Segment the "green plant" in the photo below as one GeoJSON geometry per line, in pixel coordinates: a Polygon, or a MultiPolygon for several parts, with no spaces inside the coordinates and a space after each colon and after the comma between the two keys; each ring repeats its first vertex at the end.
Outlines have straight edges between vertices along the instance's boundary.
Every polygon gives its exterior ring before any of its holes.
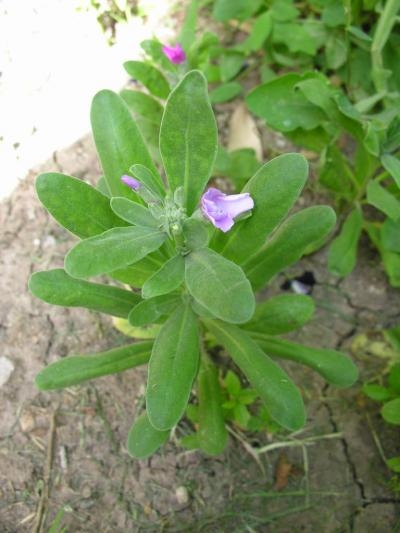
{"type": "Polygon", "coordinates": [[[246,377],[273,420],[285,428],[296,430],[305,423],[305,410],[300,392],[288,375],[272,358],[290,359],[311,367],[330,383],[343,387],[351,385],[357,377],[357,369],[348,357],[337,351],[306,347],[277,337],[304,324],[311,317],[314,307],[311,298],[294,295],[277,296],[259,304],[255,300],[255,292],[263,288],[279,272],[292,264],[330,232],[335,222],[335,214],[329,206],[314,206],[287,216],[307,180],[308,166],[300,154],[286,154],[264,164],[248,182],[240,195],[228,196],[212,187],[205,191],[217,151],[217,129],[208,97],[206,80],[199,71],[189,71],[169,94],[161,121],[159,149],[164,169],[154,163],[147,146],[123,98],[110,91],[102,91],[94,97],[91,112],[92,128],[104,175],[97,188],[72,177],[56,173],[41,174],[36,180],[36,189],[40,200],[57,222],[81,239],[66,255],[63,268],[33,274],[28,285],[34,295],[51,304],[84,307],[118,317],[137,329],[152,325],[146,332],[148,340],[128,344],[97,354],[68,356],[43,369],[36,378],[37,385],[42,390],[63,388],[99,376],[118,372],[148,363],[146,411],[136,418],[128,437],[128,450],[135,457],[142,458],[151,454],[163,443],[184,414],[194,385],[197,392],[198,416],[197,446],[207,453],[216,455],[224,449],[227,436],[223,412],[223,398],[216,365],[205,340],[210,338],[227,352],[246,377]],[[112,285],[86,279],[108,274],[112,285]],[[126,287],[115,286],[116,281],[122,282],[126,287]]]}

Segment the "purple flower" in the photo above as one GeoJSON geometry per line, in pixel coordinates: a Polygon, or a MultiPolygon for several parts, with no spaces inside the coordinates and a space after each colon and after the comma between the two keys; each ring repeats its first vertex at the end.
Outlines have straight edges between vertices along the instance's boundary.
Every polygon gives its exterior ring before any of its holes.
{"type": "Polygon", "coordinates": [[[132,177],[128,175],[124,175],[120,178],[122,182],[133,190],[136,191],[141,187],[141,183],[139,181],[132,177]]]}
{"type": "Polygon", "coordinates": [[[245,193],[232,195],[228,195],[223,193],[217,189],[213,188],[209,188],[203,195],[201,199],[201,209],[203,213],[212,223],[215,227],[225,232],[229,231],[233,227],[235,217],[250,210],[254,207],[254,202],[249,193],[245,193]]]}
{"type": "Polygon", "coordinates": [[[164,53],[169,60],[172,63],[177,65],[183,63],[186,59],[186,55],[183,49],[179,43],[174,46],[170,46],[164,45],[162,49],[164,53]]]}

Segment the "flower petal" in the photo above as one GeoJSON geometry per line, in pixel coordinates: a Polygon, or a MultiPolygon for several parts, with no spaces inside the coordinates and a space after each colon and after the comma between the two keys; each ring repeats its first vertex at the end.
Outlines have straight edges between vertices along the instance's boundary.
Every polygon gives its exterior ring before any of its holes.
{"type": "Polygon", "coordinates": [[[141,183],[139,181],[132,177],[128,175],[124,175],[121,177],[121,181],[126,185],[135,191],[136,191],[141,187],[141,183]]]}

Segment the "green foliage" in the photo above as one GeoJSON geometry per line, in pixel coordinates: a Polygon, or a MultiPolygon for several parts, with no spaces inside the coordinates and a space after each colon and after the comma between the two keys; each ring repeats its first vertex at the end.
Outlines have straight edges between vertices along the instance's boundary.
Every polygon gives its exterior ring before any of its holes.
{"type": "Polygon", "coordinates": [[[40,390],[58,389],[75,385],[87,380],[102,376],[120,372],[149,362],[152,343],[148,342],[142,343],[137,343],[94,354],[84,355],[72,355],[53,363],[41,371],[36,378],[36,384],[40,390]]]}
{"type": "Polygon", "coordinates": [[[184,195],[184,205],[190,215],[197,206],[201,195],[210,177],[217,149],[217,131],[214,116],[207,95],[207,87],[205,78],[200,72],[194,71],[187,74],[171,94],[167,102],[161,126],[160,137],[160,150],[169,185],[172,190],[183,187],[184,195]],[[175,155],[179,153],[179,158],[175,155]]]}
{"type": "MultiPolygon", "coordinates": [[[[32,293],[50,304],[83,307],[113,315],[115,327],[125,336],[146,340],[95,354],[68,356],[46,367],[36,378],[40,389],[57,389],[148,363],[148,376],[145,411],[137,417],[128,435],[128,452],[140,460],[152,454],[163,444],[186,411],[190,414],[196,430],[181,441],[186,447],[197,447],[211,455],[221,454],[227,442],[227,420],[246,429],[297,430],[305,423],[305,411],[300,391],[272,357],[291,359],[314,369],[330,383],[348,387],[356,378],[356,370],[348,358],[335,351],[303,347],[275,337],[303,326],[311,317],[315,306],[308,296],[280,295],[257,305],[254,290],[265,286],[270,279],[320,243],[333,227],[336,218],[331,208],[321,205],[301,210],[286,219],[304,187],[308,173],[307,161],[299,154],[284,154],[261,166],[249,150],[228,154],[220,150],[219,163],[214,164],[217,148],[216,126],[204,76],[197,70],[188,72],[170,92],[153,63],[128,62],[128,68],[154,96],[167,100],[165,108],[152,96],[127,90],[120,96],[104,90],[94,97],[91,116],[96,145],[105,175],[97,190],[77,179],[59,174],[44,174],[37,179],[38,196],[57,221],[81,239],[65,256],[65,268],[35,273],[28,282],[32,293]],[[208,208],[201,200],[209,179],[218,167],[243,186],[241,195],[234,197],[235,215],[231,215],[232,197],[223,196],[208,208]],[[229,371],[221,382],[210,347],[225,349],[252,386],[243,388],[237,375],[229,371]],[[148,151],[155,138],[146,136],[142,125],[147,113],[154,127],[160,129],[159,147],[148,151]],[[104,274],[127,285],[123,288],[82,279],[104,274]],[[225,234],[219,228],[219,213],[231,217],[235,225],[225,234]],[[129,173],[134,191],[121,182],[121,176],[129,173]],[[195,405],[187,406],[195,387],[195,405]],[[248,195],[254,203],[253,212],[248,211],[248,195]],[[149,155],[155,153],[156,165],[149,155]]],[[[201,53],[193,37],[196,1],[191,4],[190,19],[184,31],[186,45],[201,53]]],[[[387,225],[381,235],[389,254],[397,254],[396,227],[387,225]]],[[[156,40],[142,44],[153,61],[166,65],[156,40]]],[[[258,22],[246,50],[252,51],[258,42],[268,38],[258,22]]],[[[175,64],[168,70],[171,81],[178,73],[175,64]]],[[[258,10],[262,4],[257,2],[250,8],[258,10]]],[[[222,3],[219,10],[233,7],[222,3]]],[[[287,4],[286,14],[293,15],[287,4]]]]}
{"type": "Polygon", "coordinates": [[[195,300],[214,316],[231,323],[243,323],[249,320],[253,314],[255,305],[254,296],[249,282],[239,266],[209,249],[205,248],[188,254],[185,260],[185,279],[188,290],[195,300]]]}
{"type": "Polygon", "coordinates": [[[149,364],[148,382],[146,397],[147,410],[150,422],[157,430],[167,430],[176,425],[185,411],[194,380],[197,373],[199,361],[199,344],[198,321],[189,304],[181,304],[162,327],[155,341],[149,364]]]}

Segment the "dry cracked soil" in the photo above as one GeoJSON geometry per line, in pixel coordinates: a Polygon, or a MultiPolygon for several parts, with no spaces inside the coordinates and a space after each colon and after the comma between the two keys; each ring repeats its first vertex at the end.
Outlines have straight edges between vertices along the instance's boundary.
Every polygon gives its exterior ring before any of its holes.
{"type": "MultiPolygon", "coordinates": [[[[314,320],[292,338],[310,345],[338,348],[351,352],[360,368],[361,380],[348,391],[331,388],[309,370],[288,364],[287,368],[302,390],[309,415],[304,431],[294,437],[260,435],[255,440],[235,430],[225,454],[214,458],[179,448],[178,437],[187,431],[187,422],[182,423],[171,442],[149,460],[136,461],[129,457],[124,444],[130,425],[143,404],[146,370],[142,368],[96,380],[59,392],[39,392],[34,385],[35,375],[47,364],[71,353],[91,353],[124,342],[109,320],[86,310],[52,307],[32,297],[26,287],[30,273],[62,265],[64,255],[75,239],[53,221],[34,195],[34,177],[37,172],[55,170],[94,182],[100,173],[92,141],[88,136],[65,150],[54,153],[52,160],[32,171],[9,198],[0,204],[1,288],[0,326],[1,354],[15,366],[8,380],[0,389],[1,418],[0,435],[0,530],[5,533],[36,531],[60,531],[55,522],[57,514],[66,532],[153,532],[162,531],[247,532],[394,532],[400,530],[400,481],[386,467],[379,452],[380,447],[388,457],[399,454],[399,430],[382,423],[378,406],[361,395],[360,384],[382,370],[386,363],[375,351],[383,343],[376,330],[399,323],[399,293],[388,286],[376,255],[364,242],[356,270],[345,280],[336,279],[327,273],[325,251],[312,255],[290,269],[290,276],[312,270],[317,281],[313,294],[318,309],[314,320]],[[282,487],[277,485],[276,476],[285,465],[289,465],[282,487]],[[266,453],[258,454],[259,445],[277,445],[266,453]]],[[[284,278],[280,275],[265,295],[277,293],[284,278]]]]}

